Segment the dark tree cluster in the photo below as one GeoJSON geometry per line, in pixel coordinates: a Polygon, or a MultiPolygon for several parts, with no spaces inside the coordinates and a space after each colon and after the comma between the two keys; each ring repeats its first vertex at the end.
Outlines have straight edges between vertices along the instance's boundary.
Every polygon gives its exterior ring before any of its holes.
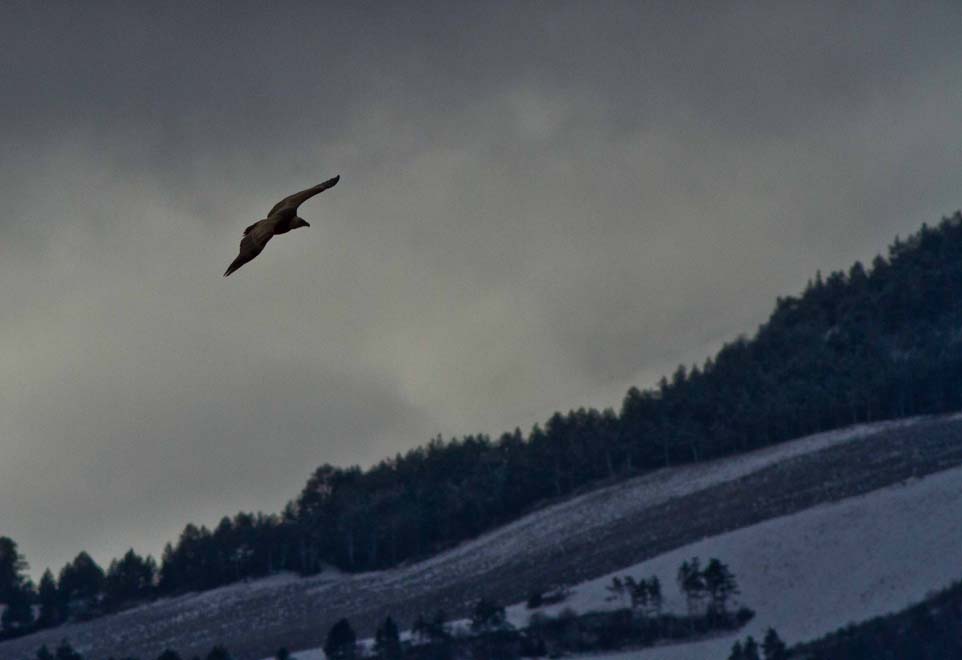
{"type": "Polygon", "coordinates": [[[731,598],[739,593],[735,577],[726,565],[715,558],[710,559],[706,567],[702,570],[698,556],[688,561],[684,561],[677,572],[677,580],[680,590],[685,594],[689,615],[704,614],[711,616],[726,616],[731,598]]]}
{"type": "MultiPolygon", "coordinates": [[[[905,241],[897,239],[885,257],[877,256],[868,268],[857,262],[847,271],[815,276],[802,294],[778,299],[773,312],[751,340],[741,336],[699,366],[681,366],[651,390],[629,389],[618,412],[583,408],[556,414],[524,435],[518,428],[495,439],[480,434],[446,441],[438,437],[423,446],[383,460],[368,469],[323,465],[316,469],[299,495],[278,515],[241,513],[212,529],[188,524],[177,541],[166,546],[159,568],[134,567],[117,561],[118,582],[103,577],[98,597],[90,594],[97,576],[88,571],[67,597],[47,584],[48,622],[75,615],[73,602],[94,613],[145,597],[208,588],[285,569],[311,575],[330,563],[350,572],[382,568],[435,553],[511,520],[544,503],[597,484],[672,465],[730,455],[850,423],[962,409],[962,215],[956,214],[936,227],[925,227],[905,241]],[[147,589],[144,571],[156,573],[147,589]]],[[[22,593],[40,596],[22,584],[8,600],[22,593]]]]}
{"type": "Polygon", "coordinates": [[[786,657],[795,660],[832,660],[838,658],[849,660],[938,660],[962,657],[962,582],[958,582],[948,588],[928,597],[922,602],[894,614],[876,618],[859,624],[849,625],[819,640],[792,647],[786,657]]]}
{"type": "Polygon", "coordinates": [[[19,550],[17,544],[10,537],[0,537],[0,603],[7,605],[0,617],[0,631],[7,636],[28,631],[32,623],[32,610],[31,606],[34,596],[34,588],[32,583],[23,573],[29,566],[19,550]]]}
{"type": "Polygon", "coordinates": [[[629,604],[632,611],[644,616],[660,616],[662,610],[663,600],[661,585],[658,577],[653,575],[648,579],[641,579],[637,580],[631,576],[619,577],[614,577],[607,589],[612,594],[607,600],[617,600],[623,604],[629,604]]]}
{"type": "MultiPolygon", "coordinates": [[[[328,632],[327,654],[342,653],[338,657],[371,657],[382,660],[511,660],[526,657],[561,657],[571,654],[631,647],[644,647],[667,641],[681,642],[740,628],[753,618],[754,612],[747,608],[723,617],[707,614],[680,616],[642,607],[580,613],[565,607],[555,618],[540,611],[532,614],[527,627],[516,628],[507,621],[504,607],[493,600],[482,598],[475,602],[467,628],[448,625],[444,612],[440,611],[431,616],[419,615],[412,626],[413,639],[402,642],[395,622],[389,616],[376,631],[373,655],[362,655],[346,620],[338,621],[328,632]]],[[[640,591],[660,590],[657,579],[635,581],[629,578],[618,583],[635,584],[640,591]]]]}
{"type": "Polygon", "coordinates": [[[56,579],[48,568],[44,573],[37,588],[23,573],[27,566],[12,539],[0,536],[0,603],[8,604],[0,621],[0,639],[23,635],[38,629],[55,626],[71,618],[83,620],[153,597],[156,593],[156,564],[151,557],[144,559],[131,550],[120,560],[114,560],[106,573],[86,552],[79,553],[75,559],[64,566],[56,579]]]}
{"type": "MultiPolygon", "coordinates": [[[[41,646],[36,653],[36,660],[85,660],[84,656],[73,647],[68,640],[64,638],[52,653],[46,645],[41,646]]],[[[233,656],[222,645],[215,645],[204,658],[208,660],[233,660],[233,656]]],[[[166,649],[153,660],[185,660],[180,654],[171,649],[166,649]]],[[[106,660],[140,660],[136,657],[128,655],[118,659],[112,656],[106,660]]],[[[278,660],[289,660],[290,657],[288,653],[285,657],[277,656],[278,660]]],[[[194,656],[192,660],[200,660],[200,656],[194,656]]],[[[283,653],[287,651],[282,649],[283,653]]]]}
{"type": "Polygon", "coordinates": [[[761,647],[750,634],[744,641],[736,641],[733,645],[728,660],[787,660],[789,656],[786,646],[773,628],[768,628],[761,647]]]}

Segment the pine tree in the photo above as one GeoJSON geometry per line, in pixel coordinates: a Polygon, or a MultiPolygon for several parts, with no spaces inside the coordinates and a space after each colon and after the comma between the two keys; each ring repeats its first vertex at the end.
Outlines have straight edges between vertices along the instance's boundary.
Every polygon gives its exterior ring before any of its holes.
{"type": "Polygon", "coordinates": [[[729,598],[738,593],[738,589],[735,577],[724,563],[713,557],[702,573],[703,583],[711,601],[711,611],[717,614],[725,614],[729,598]]]}
{"type": "Polygon", "coordinates": [[[489,599],[481,598],[475,605],[471,618],[471,628],[475,633],[488,632],[503,629],[506,625],[506,619],[504,607],[489,599]]]}
{"type": "Polygon", "coordinates": [[[688,608],[689,616],[694,616],[697,612],[705,590],[705,585],[698,557],[693,557],[690,562],[685,560],[679,569],[677,576],[677,580],[681,591],[685,594],[688,608]]]}
{"type": "Polygon", "coordinates": [[[291,655],[286,647],[282,647],[275,653],[274,660],[291,660],[291,655]]]}
{"type": "Polygon", "coordinates": [[[649,597],[652,613],[656,616],[660,616],[661,614],[663,603],[663,598],[660,580],[659,580],[657,576],[652,576],[648,582],[648,587],[649,597]]]}
{"type": "Polygon", "coordinates": [[[81,655],[70,645],[69,640],[63,639],[56,649],[55,656],[56,660],[84,660],[82,655],[81,655]]]}
{"type": "Polygon", "coordinates": [[[102,591],[105,577],[104,571],[100,567],[86,552],[80,552],[74,560],[63,567],[60,573],[58,585],[64,600],[68,602],[77,599],[93,602],[102,591]]]}
{"type": "Polygon", "coordinates": [[[375,650],[377,657],[383,660],[400,660],[403,656],[403,651],[398,628],[396,624],[389,615],[382,624],[378,628],[375,635],[375,650]]]}
{"type": "Polygon", "coordinates": [[[37,651],[36,656],[36,660],[55,660],[53,653],[51,653],[47,646],[44,643],[37,651]]]}
{"type": "Polygon", "coordinates": [[[736,640],[733,645],[729,656],[728,660],[745,660],[744,650],[740,641],[736,640]]]}
{"type": "Polygon", "coordinates": [[[327,656],[331,660],[353,660],[356,656],[356,635],[350,624],[346,618],[342,618],[332,626],[327,635],[324,650],[327,656]]]}
{"type": "Polygon", "coordinates": [[[0,536],[0,603],[7,603],[16,592],[20,591],[25,581],[24,572],[29,566],[18,550],[16,542],[8,537],[0,536]]]}
{"type": "Polygon", "coordinates": [[[760,660],[759,652],[757,643],[750,634],[746,639],[744,646],[743,654],[744,660],[760,660]]]}
{"type": "Polygon", "coordinates": [[[38,604],[40,608],[37,624],[41,627],[49,627],[59,625],[65,618],[65,604],[52,573],[48,567],[42,577],[38,589],[38,604]]]}
{"type": "Polygon", "coordinates": [[[788,656],[786,645],[780,638],[774,628],[769,628],[766,633],[762,646],[765,660],[787,660],[788,656]]]}
{"type": "Polygon", "coordinates": [[[134,600],[148,597],[152,593],[156,576],[156,566],[153,559],[149,557],[145,560],[130,549],[121,560],[112,560],[103,584],[104,596],[109,607],[115,607],[134,600]]]}
{"type": "Polygon", "coordinates": [[[649,597],[648,582],[643,579],[636,581],[630,576],[626,578],[626,588],[629,594],[632,610],[640,610],[645,614],[649,603],[649,597]]]}
{"type": "Polygon", "coordinates": [[[157,660],[182,660],[181,656],[175,651],[170,649],[167,649],[158,656],[157,660]]]}
{"type": "Polygon", "coordinates": [[[230,654],[226,648],[220,645],[215,645],[206,657],[206,660],[233,660],[230,654]]]}
{"type": "Polygon", "coordinates": [[[6,632],[15,632],[19,634],[25,634],[33,625],[33,611],[31,606],[34,599],[33,586],[28,580],[16,588],[8,592],[6,606],[0,618],[0,627],[6,632]]]}
{"type": "Polygon", "coordinates": [[[625,593],[626,589],[624,584],[619,577],[616,576],[612,578],[612,583],[605,588],[612,594],[607,600],[620,600],[624,604],[625,593]]]}

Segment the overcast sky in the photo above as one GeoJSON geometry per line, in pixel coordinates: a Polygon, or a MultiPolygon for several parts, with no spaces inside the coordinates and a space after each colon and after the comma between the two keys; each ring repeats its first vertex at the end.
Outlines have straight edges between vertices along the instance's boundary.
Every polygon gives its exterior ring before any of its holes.
{"type": "Polygon", "coordinates": [[[962,4],[856,3],[640,3],[620,3],[199,3],[4,3],[0,8],[0,422],[0,534],[15,538],[36,576],[86,550],[104,564],[130,547],[155,554],[190,521],[211,525],[238,510],[278,511],[320,463],[366,465],[442,434],[499,433],[581,405],[618,408],[627,386],[649,386],[680,362],[699,362],[742,331],[751,335],[781,295],[798,293],[811,275],[868,260],[893,240],[962,207],[962,4]],[[243,230],[282,197],[339,173],[340,185],[300,207],[312,227],[274,239],[259,258],[224,280],[243,230]]]}

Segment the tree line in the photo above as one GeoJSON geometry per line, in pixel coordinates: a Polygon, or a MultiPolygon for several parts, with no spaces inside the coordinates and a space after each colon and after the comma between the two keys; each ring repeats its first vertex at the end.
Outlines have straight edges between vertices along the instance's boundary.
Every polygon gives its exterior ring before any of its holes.
{"type": "MultiPolygon", "coordinates": [[[[524,435],[519,428],[498,437],[472,435],[446,440],[436,437],[425,445],[385,459],[367,469],[320,465],[299,494],[279,514],[243,513],[222,520],[214,529],[190,524],[164,550],[159,563],[130,554],[104,573],[97,595],[91,596],[96,573],[88,556],[74,570],[85,576],[81,586],[45,578],[47,598],[58,595],[57,617],[91,615],[143,598],[209,588],[282,570],[313,575],[329,564],[348,571],[377,569],[428,556],[516,518],[535,507],[599,483],[624,478],[668,466],[727,456],[852,423],[960,409],[962,402],[962,214],[957,213],[934,227],[925,226],[906,240],[895,239],[886,256],[877,256],[869,267],[857,262],[847,272],[817,273],[800,295],[779,298],[771,315],[751,339],[741,336],[700,365],[681,366],[651,389],[630,388],[618,411],[586,408],[556,414],[524,435]]],[[[12,596],[7,582],[6,598],[38,602],[39,591],[22,585],[12,596]]]]}

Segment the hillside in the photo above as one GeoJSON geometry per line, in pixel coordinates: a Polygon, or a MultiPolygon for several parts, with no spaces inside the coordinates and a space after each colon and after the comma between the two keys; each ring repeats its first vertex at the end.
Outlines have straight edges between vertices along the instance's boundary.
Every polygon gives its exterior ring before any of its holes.
{"type": "MultiPolygon", "coordinates": [[[[560,583],[572,584],[601,578],[677,549],[682,555],[692,552],[691,543],[769,521],[776,526],[789,515],[861,495],[962,465],[962,420],[956,415],[863,425],[809,437],[725,459],[665,469],[574,497],[526,516],[513,523],[425,561],[391,569],[357,574],[338,574],[332,570],[310,578],[281,576],[168,599],[84,624],[72,624],[0,644],[0,657],[27,660],[43,642],[53,645],[65,636],[94,658],[131,653],[149,659],[170,645],[185,654],[204,653],[216,642],[227,642],[241,660],[260,660],[284,644],[292,649],[318,647],[332,622],[347,615],[364,636],[389,612],[407,626],[417,613],[443,608],[453,618],[465,616],[472,601],[482,595],[507,603],[523,602],[531,588],[560,583]]],[[[741,580],[752,579],[739,559],[707,545],[697,552],[729,560],[741,580]]],[[[759,611],[759,622],[764,624],[764,603],[746,591],[744,600],[759,611]]],[[[940,533],[953,535],[952,528],[945,525],[940,533]]],[[[925,589],[946,586],[936,581],[925,589]]]]}
{"type": "MultiPolygon", "coordinates": [[[[696,542],[629,568],[617,574],[658,575],[667,588],[668,604],[679,611],[684,607],[682,597],[674,583],[674,574],[681,561],[692,556],[724,558],[738,577],[741,590],[740,600],[755,609],[758,615],[739,633],[697,643],[599,656],[597,660],[726,660],[734,641],[750,635],[761,641],[768,627],[774,627],[788,644],[816,639],[844,625],[895,612],[962,578],[957,549],[962,546],[962,466],[919,478],[913,478],[867,494],[824,505],[696,542]]],[[[604,584],[611,577],[585,584],[573,604],[577,609],[603,606],[604,584]]],[[[829,654],[818,657],[837,658],[850,656],[829,654]]]]}
{"type": "Polygon", "coordinates": [[[924,660],[962,657],[962,581],[959,581],[916,604],[897,613],[875,618],[855,625],[849,625],[816,641],[800,645],[792,650],[791,659],[796,660],[830,660],[834,658],[845,658],[851,660],[924,660]]]}
{"type": "Polygon", "coordinates": [[[517,521],[526,514],[589,490],[670,467],[719,459],[782,443],[814,432],[877,419],[950,412],[962,408],[962,216],[958,212],[934,228],[926,226],[903,242],[897,238],[886,256],[811,280],[801,295],[779,298],[771,315],[752,338],[740,337],[698,366],[680,367],[650,390],[629,389],[619,411],[584,409],[555,414],[524,436],[518,428],[493,440],[484,434],[433,440],[425,445],[385,459],[367,469],[320,465],[297,496],[279,514],[243,513],[223,518],[213,529],[188,523],[176,541],[167,544],[159,561],[130,552],[103,569],[84,551],[58,572],[47,571],[36,588],[22,574],[29,557],[19,557],[14,540],[0,537],[11,549],[0,582],[0,600],[8,606],[3,635],[10,636],[72,620],[86,620],[161,597],[169,598],[280,573],[315,575],[327,566],[355,574],[411,565],[517,521]],[[33,621],[29,604],[39,604],[39,617],[33,621]]]}

